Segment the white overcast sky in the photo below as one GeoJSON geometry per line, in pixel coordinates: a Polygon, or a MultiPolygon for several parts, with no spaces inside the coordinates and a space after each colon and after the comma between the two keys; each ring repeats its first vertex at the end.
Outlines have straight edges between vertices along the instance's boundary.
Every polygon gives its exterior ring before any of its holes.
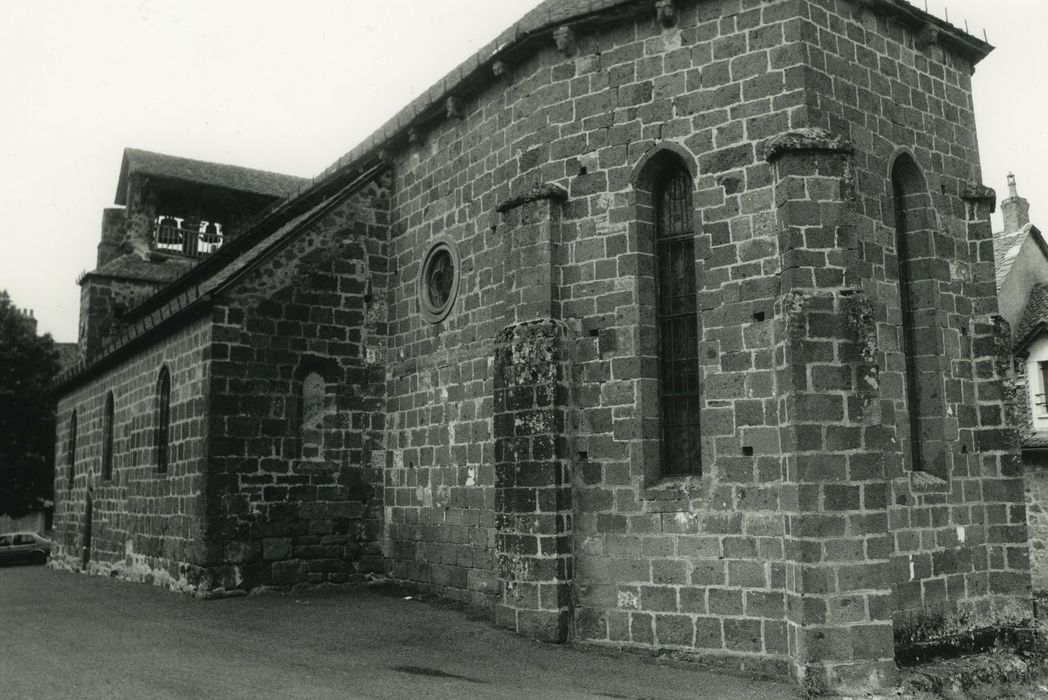
{"type": "MultiPolygon", "coordinates": [[[[42,329],[64,342],[76,340],[79,299],[76,275],[94,266],[102,209],[113,203],[122,150],[125,146],[306,176],[316,175],[372,132],[408,102],[539,3],[534,0],[40,0],[0,4],[0,202],[8,213],[0,235],[0,289],[7,289],[16,305],[33,309],[42,329]]],[[[1031,200],[1032,217],[1048,225],[1048,136],[1044,116],[1048,103],[1048,44],[1042,36],[1048,20],[1048,0],[928,0],[928,10],[981,36],[984,28],[998,49],[978,67],[974,80],[984,182],[1006,197],[1006,172],[1016,172],[1021,193],[1031,200]]]]}

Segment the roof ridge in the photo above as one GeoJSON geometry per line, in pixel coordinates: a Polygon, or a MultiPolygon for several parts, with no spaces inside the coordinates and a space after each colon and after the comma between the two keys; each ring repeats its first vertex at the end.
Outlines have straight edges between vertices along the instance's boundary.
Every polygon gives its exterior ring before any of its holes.
{"type": "Polygon", "coordinates": [[[166,153],[133,147],[125,147],[123,152],[159,157],[171,160],[175,160],[236,169],[300,180],[304,182],[312,180],[307,176],[300,176],[278,171],[213,160],[208,160],[166,153]]]}

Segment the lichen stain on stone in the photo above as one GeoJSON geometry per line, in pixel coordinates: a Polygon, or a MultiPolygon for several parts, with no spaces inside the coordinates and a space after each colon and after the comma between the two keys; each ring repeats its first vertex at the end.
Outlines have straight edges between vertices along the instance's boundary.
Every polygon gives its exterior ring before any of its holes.
{"type": "Polygon", "coordinates": [[[863,415],[868,419],[879,419],[879,373],[877,333],[874,310],[866,295],[861,292],[841,300],[847,315],[848,323],[858,342],[862,364],[859,371],[859,393],[863,403],[863,415]]]}
{"type": "Polygon", "coordinates": [[[639,594],[634,591],[624,590],[626,591],[619,591],[617,596],[618,600],[617,604],[619,609],[635,610],[639,610],[640,608],[639,594]]]}
{"type": "Polygon", "coordinates": [[[785,320],[787,335],[790,341],[796,342],[804,339],[806,334],[805,321],[804,315],[807,303],[807,296],[801,292],[791,291],[782,300],[782,316],[785,320]]]}
{"type": "Polygon", "coordinates": [[[506,386],[539,386],[556,383],[558,377],[557,353],[559,340],[564,334],[564,330],[559,323],[551,320],[541,320],[514,325],[503,330],[496,339],[495,348],[495,366],[501,370],[501,374],[506,386]]]}

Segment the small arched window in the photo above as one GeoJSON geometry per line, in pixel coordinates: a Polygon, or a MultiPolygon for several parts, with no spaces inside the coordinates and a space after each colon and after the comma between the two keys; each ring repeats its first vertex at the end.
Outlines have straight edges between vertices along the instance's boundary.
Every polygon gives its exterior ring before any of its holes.
{"type": "Polygon", "coordinates": [[[69,421],[69,430],[67,450],[67,460],[69,468],[68,477],[68,488],[72,489],[74,485],[76,466],[77,434],[78,430],[78,419],[77,410],[73,409],[69,421]]]}
{"type": "Polygon", "coordinates": [[[310,372],[305,377],[302,383],[301,408],[299,431],[301,442],[301,456],[305,459],[321,459],[323,452],[324,419],[326,411],[326,382],[323,376],[317,372],[310,372]]]}
{"type": "Polygon", "coordinates": [[[103,416],[102,457],[102,479],[108,481],[112,479],[113,467],[114,425],[114,397],[112,392],[109,392],[106,397],[103,416]]]}
{"type": "Polygon", "coordinates": [[[166,366],[161,369],[157,384],[156,401],[156,415],[155,438],[157,472],[162,473],[167,473],[169,458],[170,420],[170,394],[171,384],[169,371],[166,366]]]}
{"type": "Polygon", "coordinates": [[[655,238],[659,381],[659,400],[662,441],[661,453],[662,473],[666,475],[697,475],[702,473],[700,433],[699,330],[696,290],[695,235],[691,176],[681,167],[668,167],[654,190],[655,218],[655,238]]]}

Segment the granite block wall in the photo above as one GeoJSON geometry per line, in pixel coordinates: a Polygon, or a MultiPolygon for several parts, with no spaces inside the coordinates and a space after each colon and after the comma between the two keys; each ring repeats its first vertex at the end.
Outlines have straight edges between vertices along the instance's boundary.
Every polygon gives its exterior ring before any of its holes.
{"type": "Polygon", "coordinates": [[[205,543],[208,567],[235,575],[241,589],[357,581],[382,571],[380,543],[383,503],[381,449],[384,420],[382,401],[386,339],[386,239],[389,176],[341,195],[299,223],[298,234],[247,275],[232,281],[213,312],[212,382],[208,421],[211,437],[206,490],[208,528],[205,543]],[[306,388],[310,374],[317,376],[318,401],[312,406],[306,388]]]}
{"type": "Polygon", "coordinates": [[[206,526],[204,497],[207,457],[207,415],[211,330],[208,320],[202,318],[62,396],[57,408],[55,505],[53,565],[150,582],[186,592],[203,592],[226,586],[226,582],[211,579],[205,569],[202,542],[206,526]],[[158,471],[156,441],[158,377],[162,367],[166,367],[172,380],[168,461],[166,473],[158,471]],[[104,480],[101,465],[103,450],[103,418],[107,394],[113,393],[113,478],[104,480]],[[74,465],[70,464],[70,428],[72,412],[78,414],[74,465]],[[90,527],[89,552],[85,535],[90,527]]]}

